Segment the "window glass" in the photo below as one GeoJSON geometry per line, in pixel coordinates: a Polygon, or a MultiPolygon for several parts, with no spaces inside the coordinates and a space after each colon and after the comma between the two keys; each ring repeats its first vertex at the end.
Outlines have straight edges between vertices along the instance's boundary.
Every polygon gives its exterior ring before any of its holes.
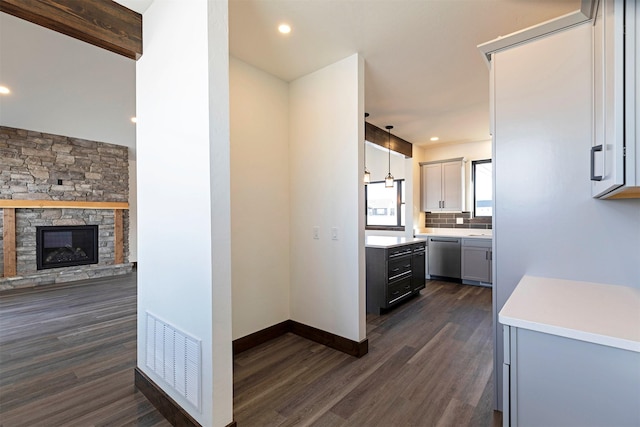
{"type": "Polygon", "coordinates": [[[373,182],[365,186],[366,204],[366,225],[378,227],[399,227],[404,225],[405,208],[404,195],[404,180],[396,180],[393,187],[387,188],[384,182],[373,182]]]}
{"type": "Polygon", "coordinates": [[[492,197],[493,193],[492,178],[492,163],[490,159],[486,160],[472,161],[472,173],[474,193],[474,217],[483,217],[492,216],[492,197]]]}

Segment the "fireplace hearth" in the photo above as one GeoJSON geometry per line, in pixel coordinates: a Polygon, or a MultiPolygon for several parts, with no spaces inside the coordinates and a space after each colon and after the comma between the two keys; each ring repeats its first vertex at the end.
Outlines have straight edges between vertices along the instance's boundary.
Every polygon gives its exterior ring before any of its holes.
{"type": "Polygon", "coordinates": [[[88,225],[86,226],[40,226],[36,227],[36,261],[38,270],[54,268],[94,264],[98,263],[98,225],[88,225]]]}

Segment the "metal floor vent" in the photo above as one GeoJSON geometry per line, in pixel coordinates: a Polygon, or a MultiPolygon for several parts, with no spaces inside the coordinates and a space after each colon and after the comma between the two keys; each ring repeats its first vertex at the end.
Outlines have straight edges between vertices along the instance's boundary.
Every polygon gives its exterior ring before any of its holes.
{"type": "Polygon", "coordinates": [[[189,336],[183,332],[147,313],[146,356],[146,365],[169,384],[176,391],[183,396],[199,410],[201,390],[200,380],[201,374],[201,341],[189,336]]]}

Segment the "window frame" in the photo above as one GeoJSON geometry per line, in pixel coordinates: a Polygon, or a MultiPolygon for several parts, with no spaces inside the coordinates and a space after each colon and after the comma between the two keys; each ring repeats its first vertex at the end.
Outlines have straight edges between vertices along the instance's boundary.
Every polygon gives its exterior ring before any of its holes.
{"type": "MultiPolygon", "coordinates": [[[[397,195],[396,198],[397,225],[368,225],[368,186],[372,184],[384,184],[386,181],[373,181],[365,185],[365,195],[364,199],[365,207],[365,229],[370,230],[405,231],[405,225],[401,225],[403,220],[403,212],[401,208],[403,204],[405,208],[404,216],[406,216],[406,201],[402,201],[402,195],[405,184],[405,178],[395,179],[397,195]]],[[[404,218],[405,222],[406,225],[406,218],[404,218]]]]}
{"type": "MultiPolygon", "coordinates": [[[[472,160],[471,165],[471,175],[473,194],[473,218],[492,218],[492,215],[477,215],[476,212],[476,165],[481,164],[492,163],[492,159],[484,159],[480,160],[472,160]]],[[[492,194],[492,204],[493,202],[493,192],[492,194]]],[[[493,208],[492,211],[493,214],[493,208]]],[[[493,164],[492,167],[493,169],[493,164]]],[[[492,178],[493,180],[493,175],[492,178]]]]}

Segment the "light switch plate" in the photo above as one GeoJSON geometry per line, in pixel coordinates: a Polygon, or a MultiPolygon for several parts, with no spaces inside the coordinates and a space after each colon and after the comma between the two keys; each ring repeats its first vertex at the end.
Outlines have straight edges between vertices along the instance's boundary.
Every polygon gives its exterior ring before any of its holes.
{"type": "Polygon", "coordinates": [[[333,227],[332,226],[331,231],[332,240],[338,240],[338,227],[333,227]]]}
{"type": "Polygon", "coordinates": [[[319,226],[313,226],[312,231],[313,229],[313,239],[319,239],[319,226]]]}

